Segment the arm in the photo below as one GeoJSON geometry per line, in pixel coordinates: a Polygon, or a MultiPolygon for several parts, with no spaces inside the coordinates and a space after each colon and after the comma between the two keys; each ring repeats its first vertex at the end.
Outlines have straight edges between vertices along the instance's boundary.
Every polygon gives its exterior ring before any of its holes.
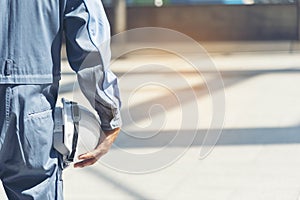
{"type": "Polygon", "coordinates": [[[107,152],[116,138],[120,130],[121,123],[120,114],[120,101],[117,77],[109,70],[110,56],[110,27],[100,0],[69,0],[66,6],[64,18],[64,26],[68,59],[72,68],[77,74],[78,81],[82,92],[99,115],[101,122],[101,127],[104,132],[104,136],[99,140],[99,144],[94,151],[78,156],[82,161],[76,164],[75,167],[83,167],[93,164],[103,155],[107,152]]]}

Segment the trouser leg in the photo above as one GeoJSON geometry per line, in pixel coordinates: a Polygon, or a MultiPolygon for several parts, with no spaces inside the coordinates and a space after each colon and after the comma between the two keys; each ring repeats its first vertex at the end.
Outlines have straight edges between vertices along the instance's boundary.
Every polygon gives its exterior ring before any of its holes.
{"type": "Polygon", "coordinates": [[[0,126],[1,130],[0,141],[0,177],[3,183],[4,188],[9,199],[14,200],[25,200],[29,199],[42,200],[58,200],[63,199],[62,194],[62,188],[61,171],[58,153],[52,148],[53,128],[53,115],[52,111],[55,105],[58,84],[48,84],[46,85],[14,85],[8,86],[4,85],[0,86],[0,95],[4,93],[5,98],[3,102],[1,99],[0,108],[5,111],[0,113],[0,126]]]}

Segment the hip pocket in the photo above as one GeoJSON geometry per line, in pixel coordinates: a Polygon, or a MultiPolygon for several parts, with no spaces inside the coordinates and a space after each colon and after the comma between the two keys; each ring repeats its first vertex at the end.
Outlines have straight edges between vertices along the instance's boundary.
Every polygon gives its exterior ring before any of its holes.
{"type": "Polygon", "coordinates": [[[24,144],[23,148],[25,152],[26,163],[35,168],[43,167],[47,163],[52,149],[53,133],[53,128],[54,122],[53,124],[52,110],[47,110],[28,115],[28,116],[24,121],[24,144]]]}

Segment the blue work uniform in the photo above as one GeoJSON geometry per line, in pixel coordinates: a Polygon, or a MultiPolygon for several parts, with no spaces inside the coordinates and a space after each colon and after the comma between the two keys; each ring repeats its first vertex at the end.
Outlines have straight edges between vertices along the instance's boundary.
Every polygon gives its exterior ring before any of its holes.
{"type": "Polygon", "coordinates": [[[61,71],[60,66],[62,40],[65,35],[68,60],[73,70],[77,72],[80,88],[91,104],[98,112],[103,130],[111,130],[121,126],[120,113],[120,102],[118,85],[116,76],[109,70],[110,56],[110,28],[101,0],[41,0],[37,1],[21,0],[0,0],[0,11],[0,110],[0,177],[9,200],[25,200],[29,199],[48,200],[63,199],[60,156],[53,148],[52,144],[53,136],[53,112],[57,98],[61,71]]]}

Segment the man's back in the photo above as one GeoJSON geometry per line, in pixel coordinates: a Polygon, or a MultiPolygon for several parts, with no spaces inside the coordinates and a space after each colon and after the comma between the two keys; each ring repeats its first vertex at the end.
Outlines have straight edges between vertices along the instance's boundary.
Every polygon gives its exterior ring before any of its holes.
{"type": "Polygon", "coordinates": [[[49,83],[53,81],[52,73],[57,77],[59,70],[53,71],[53,67],[59,67],[59,51],[61,40],[61,33],[62,15],[65,5],[65,0],[37,0],[33,1],[9,0],[2,0],[0,3],[1,10],[0,15],[0,31],[1,29],[0,45],[1,49],[0,54],[0,83],[9,83],[13,84],[18,83],[49,83]]]}
{"type": "Polygon", "coordinates": [[[60,52],[63,34],[65,35],[68,59],[72,68],[78,75],[79,84],[83,93],[99,115],[104,136],[94,151],[79,156],[80,162],[76,163],[75,167],[84,167],[94,164],[102,155],[106,153],[119,133],[121,123],[120,116],[120,102],[117,78],[109,69],[110,53],[109,43],[110,37],[110,27],[100,0],[0,0],[0,27],[0,97],[0,156],[0,178],[9,199],[23,199],[52,200],[63,199],[61,174],[62,170],[61,156],[52,148],[53,128],[53,112],[57,98],[60,75],[60,52]]]}

